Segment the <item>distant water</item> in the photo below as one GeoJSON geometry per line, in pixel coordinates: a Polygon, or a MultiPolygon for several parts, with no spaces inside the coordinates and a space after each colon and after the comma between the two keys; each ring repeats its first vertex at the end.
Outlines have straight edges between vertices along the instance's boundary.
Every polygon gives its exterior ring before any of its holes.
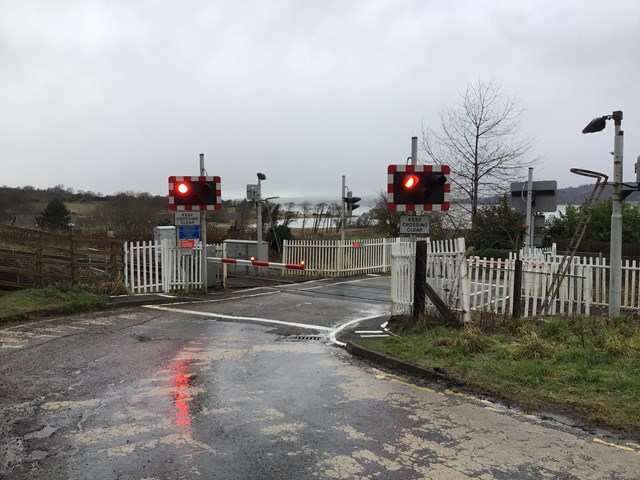
{"type": "MultiPolygon", "coordinates": [[[[279,203],[284,207],[289,203],[293,203],[294,205],[293,209],[301,213],[302,213],[302,203],[306,201],[310,203],[310,209],[306,216],[305,229],[313,227],[314,218],[312,214],[314,207],[322,203],[327,205],[336,204],[340,207],[341,201],[340,197],[335,198],[325,197],[311,197],[307,198],[301,197],[282,197],[271,201],[279,203]]],[[[355,217],[369,211],[374,205],[376,203],[377,197],[363,197],[358,203],[359,207],[353,212],[355,217]]],[[[289,225],[292,228],[302,228],[303,220],[301,217],[292,221],[289,225]]]]}
{"type": "MultiPolygon", "coordinates": [[[[323,203],[328,205],[332,204],[336,204],[340,205],[341,199],[338,197],[311,197],[307,198],[303,197],[282,197],[272,200],[284,206],[288,203],[294,203],[295,205],[294,209],[302,211],[302,202],[309,202],[312,208],[316,205],[323,203]]],[[[357,212],[364,211],[368,211],[375,203],[378,197],[360,197],[362,198],[358,203],[360,207],[357,212]]]]}
{"type": "MultiPolygon", "coordinates": [[[[328,205],[335,203],[340,205],[340,198],[320,197],[311,197],[307,198],[301,197],[282,197],[271,201],[279,203],[284,207],[287,203],[294,203],[293,209],[302,212],[301,204],[306,201],[310,203],[311,207],[306,219],[305,228],[313,227],[313,218],[312,213],[315,206],[321,203],[328,205]]],[[[370,210],[376,203],[378,197],[362,197],[362,200],[357,203],[361,206],[354,211],[354,218],[370,210]]],[[[566,211],[567,205],[558,205],[556,212],[545,212],[544,215],[546,219],[552,216],[559,217],[560,214],[566,211]]],[[[293,220],[290,224],[291,228],[302,228],[302,218],[293,220]]]]}

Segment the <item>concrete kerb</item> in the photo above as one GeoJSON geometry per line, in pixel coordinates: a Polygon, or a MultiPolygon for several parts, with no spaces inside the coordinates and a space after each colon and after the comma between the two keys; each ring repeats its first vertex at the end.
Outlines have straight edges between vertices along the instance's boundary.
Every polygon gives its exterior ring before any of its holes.
{"type": "Polygon", "coordinates": [[[226,289],[218,288],[210,288],[209,294],[192,296],[186,295],[177,295],[158,293],[147,293],[126,295],[110,296],[107,302],[108,308],[123,308],[141,306],[149,304],[164,304],[185,301],[191,301],[195,302],[204,301],[211,295],[217,294],[250,288],[267,287],[276,287],[279,285],[283,285],[303,282],[309,280],[309,278],[300,277],[286,278],[277,278],[253,276],[249,277],[236,276],[238,277],[229,277],[229,284],[226,289]]]}
{"type": "Polygon", "coordinates": [[[382,367],[396,370],[400,370],[413,375],[432,381],[443,382],[452,386],[463,386],[464,382],[452,377],[441,371],[434,369],[420,366],[374,351],[365,348],[355,343],[349,341],[345,347],[348,352],[353,355],[370,361],[382,367]]]}

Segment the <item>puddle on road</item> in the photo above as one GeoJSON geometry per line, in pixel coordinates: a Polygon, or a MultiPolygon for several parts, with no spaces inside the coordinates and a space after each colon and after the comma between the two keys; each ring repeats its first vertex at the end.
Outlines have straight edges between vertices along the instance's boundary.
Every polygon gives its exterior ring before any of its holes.
{"type": "Polygon", "coordinates": [[[48,452],[43,450],[35,450],[31,452],[29,457],[31,461],[36,461],[44,459],[48,454],[48,452]]]}
{"type": "Polygon", "coordinates": [[[42,439],[47,438],[49,437],[59,429],[59,427],[52,427],[52,426],[48,424],[40,430],[25,435],[25,438],[33,438],[42,439]]]}
{"type": "Polygon", "coordinates": [[[61,401],[47,402],[40,407],[44,410],[54,410],[71,409],[92,408],[100,406],[101,402],[100,399],[90,399],[86,400],[66,401],[61,401]]]}

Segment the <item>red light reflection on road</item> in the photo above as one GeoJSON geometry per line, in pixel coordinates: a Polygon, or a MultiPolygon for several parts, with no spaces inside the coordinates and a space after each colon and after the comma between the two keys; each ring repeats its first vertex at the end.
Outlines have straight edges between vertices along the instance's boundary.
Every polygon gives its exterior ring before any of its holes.
{"type": "Polygon", "coordinates": [[[178,362],[172,367],[176,374],[173,379],[174,393],[173,391],[174,403],[176,409],[175,414],[174,424],[181,430],[183,434],[191,435],[191,422],[189,400],[189,389],[191,375],[185,372],[189,366],[187,362],[178,362]]]}

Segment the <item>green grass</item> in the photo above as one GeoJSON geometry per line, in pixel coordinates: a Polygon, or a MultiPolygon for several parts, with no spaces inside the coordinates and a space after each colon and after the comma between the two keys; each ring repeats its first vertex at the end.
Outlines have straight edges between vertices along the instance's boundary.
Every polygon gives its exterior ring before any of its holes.
{"type": "Polygon", "coordinates": [[[526,408],[555,411],[575,415],[589,422],[640,434],[640,320],[619,318],[614,320],[591,317],[554,318],[541,323],[511,322],[471,325],[461,330],[439,327],[419,330],[410,328],[400,329],[399,336],[380,341],[361,341],[361,346],[422,366],[441,369],[451,376],[464,381],[472,391],[488,394],[499,400],[516,403],[526,408]]]}
{"type": "Polygon", "coordinates": [[[60,290],[52,288],[42,288],[0,293],[0,322],[9,320],[22,319],[35,316],[82,312],[102,308],[106,306],[106,297],[81,290],[60,290]]]}

